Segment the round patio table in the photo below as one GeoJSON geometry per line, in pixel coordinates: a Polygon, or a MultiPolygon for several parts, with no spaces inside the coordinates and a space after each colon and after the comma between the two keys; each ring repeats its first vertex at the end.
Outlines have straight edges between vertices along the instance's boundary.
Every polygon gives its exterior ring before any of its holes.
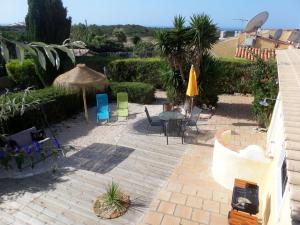
{"type": "Polygon", "coordinates": [[[159,114],[159,119],[163,121],[167,121],[173,119],[179,120],[182,119],[180,120],[184,119],[184,115],[178,112],[174,111],[166,111],[168,112],[163,112],[159,114]]]}

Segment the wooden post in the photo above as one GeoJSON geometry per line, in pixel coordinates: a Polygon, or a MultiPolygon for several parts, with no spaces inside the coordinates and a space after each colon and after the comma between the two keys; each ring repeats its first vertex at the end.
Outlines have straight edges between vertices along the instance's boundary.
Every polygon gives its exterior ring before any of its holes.
{"type": "Polygon", "coordinates": [[[194,102],[194,97],[191,97],[191,105],[190,114],[192,115],[193,106],[194,102]]]}
{"type": "Polygon", "coordinates": [[[85,88],[82,89],[83,93],[83,98],[84,106],[85,118],[87,122],[88,120],[88,113],[86,99],[86,92],[85,88]]]}

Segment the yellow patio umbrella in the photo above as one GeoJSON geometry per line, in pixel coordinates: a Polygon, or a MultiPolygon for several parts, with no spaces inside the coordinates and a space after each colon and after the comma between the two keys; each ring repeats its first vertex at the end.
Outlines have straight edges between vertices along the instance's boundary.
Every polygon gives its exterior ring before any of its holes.
{"type": "Polygon", "coordinates": [[[95,85],[104,84],[108,84],[108,82],[107,77],[103,74],[91,69],[84,64],[78,64],[76,67],[69,71],[61,75],[56,78],[53,84],[55,86],[62,86],[68,88],[78,88],[82,89],[84,106],[85,117],[88,122],[88,115],[86,97],[86,89],[95,87],[95,85]]]}
{"type": "Polygon", "coordinates": [[[199,94],[198,89],[197,77],[196,72],[194,65],[192,65],[190,70],[188,86],[186,94],[187,96],[191,97],[192,102],[191,105],[191,110],[192,112],[193,104],[193,98],[199,94]]]}

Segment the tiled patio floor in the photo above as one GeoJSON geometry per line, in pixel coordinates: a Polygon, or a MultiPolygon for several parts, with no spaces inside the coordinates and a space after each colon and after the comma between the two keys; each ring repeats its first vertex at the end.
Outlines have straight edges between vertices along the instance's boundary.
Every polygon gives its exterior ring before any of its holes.
{"type": "Polygon", "coordinates": [[[205,138],[199,138],[197,145],[189,145],[187,151],[164,187],[152,203],[151,208],[144,218],[142,224],[161,225],[197,225],[201,224],[218,225],[227,224],[227,216],[230,209],[231,191],[224,188],[214,181],[211,171],[213,150],[213,135],[217,129],[229,128],[240,133],[253,133],[253,135],[249,135],[244,140],[237,140],[237,145],[243,146],[249,144],[259,144],[263,146],[265,142],[266,135],[262,133],[258,134],[252,130],[256,127],[256,123],[251,119],[250,106],[252,98],[243,96],[220,96],[220,103],[214,116],[209,120],[207,124],[201,126],[201,133],[205,138]]]}
{"type": "MultiPolygon", "coordinates": [[[[251,98],[238,96],[221,96],[219,106],[214,116],[207,123],[200,126],[201,130],[199,135],[195,138],[195,131],[190,131],[184,145],[176,138],[170,138],[170,144],[166,146],[166,139],[155,129],[148,134],[145,129],[147,124],[143,105],[130,104],[131,116],[128,121],[113,122],[108,126],[97,126],[94,120],[87,124],[81,118],[64,122],[57,127],[59,139],[65,144],[70,144],[81,150],[74,152],[63,161],[55,174],[47,173],[24,179],[0,179],[0,224],[58,224],[62,225],[77,224],[117,224],[168,224],[172,225],[181,224],[225,224],[230,200],[230,191],[223,188],[214,181],[211,175],[211,167],[213,143],[216,130],[228,127],[240,132],[252,132],[256,124],[249,119],[251,98]],[[92,210],[93,203],[96,197],[105,191],[105,186],[113,180],[121,185],[122,189],[130,194],[134,203],[129,212],[122,217],[115,220],[102,220],[96,217],[92,210]],[[150,205],[152,209],[144,216],[150,205]]],[[[163,96],[160,100],[149,107],[150,115],[157,115],[162,109],[163,96]]],[[[258,143],[263,143],[264,135],[259,137],[240,140],[235,144],[258,143]]],[[[92,108],[90,114],[96,115],[92,108]]]]}

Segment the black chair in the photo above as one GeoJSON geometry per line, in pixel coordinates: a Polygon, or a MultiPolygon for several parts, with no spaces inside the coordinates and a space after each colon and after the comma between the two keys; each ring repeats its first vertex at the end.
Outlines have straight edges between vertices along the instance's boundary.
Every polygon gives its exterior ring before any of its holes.
{"type": "Polygon", "coordinates": [[[153,117],[151,118],[148,111],[147,107],[145,107],[145,111],[148,121],[147,131],[148,131],[150,127],[161,127],[162,129],[162,123],[159,119],[158,117],[153,117]]]}
{"type": "Polygon", "coordinates": [[[192,127],[196,127],[197,132],[199,135],[199,129],[197,123],[200,117],[200,114],[202,110],[200,109],[196,110],[198,109],[194,109],[191,114],[190,118],[188,118],[187,126],[192,127]]]}
{"type": "Polygon", "coordinates": [[[186,127],[188,122],[187,120],[175,119],[170,119],[164,123],[164,127],[165,135],[167,139],[167,146],[169,142],[169,137],[181,137],[182,143],[183,145],[184,141],[184,134],[186,130],[186,127]]]}

